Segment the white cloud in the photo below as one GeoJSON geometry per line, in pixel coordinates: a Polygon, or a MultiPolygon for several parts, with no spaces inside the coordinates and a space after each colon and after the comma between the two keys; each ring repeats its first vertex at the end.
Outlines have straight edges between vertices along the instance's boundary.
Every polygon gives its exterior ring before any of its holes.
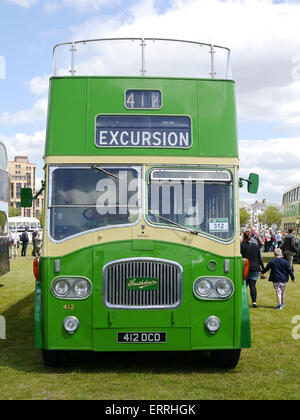
{"type": "Polygon", "coordinates": [[[250,172],[255,172],[259,174],[260,178],[260,185],[257,196],[252,196],[246,192],[246,183],[244,188],[240,190],[240,199],[243,200],[251,198],[261,200],[265,198],[269,201],[275,201],[281,204],[282,195],[285,190],[299,183],[300,177],[300,136],[292,138],[278,138],[266,140],[242,140],[239,142],[240,160],[240,176],[247,179],[250,172]]]}
{"type": "Polygon", "coordinates": [[[0,124],[9,126],[14,125],[19,125],[31,123],[39,121],[42,122],[46,122],[46,118],[47,110],[48,103],[47,98],[41,98],[36,101],[30,109],[23,110],[12,113],[4,111],[0,116],[0,124]]]}
{"type": "Polygon", "coordinates": [[[25,84],[29,86],[29,91],[33,94],[39,96],[43,96],[47,94],[48,93],[49,83],[49,75],[45,75],[41,76],[38,76],[34,77],[28,82],[25,84]]]}
{"type": "Polygon", "coordinates": [[[28,156],[32,163],[37,163],[41,162],[44,151],[45,137],[46,132],[44,130],[40,131],[36,131],[34,134],[30,135],[22,133],[17,133],[13,136],[5,136],[0,134],[0,140],[5,144],[7,148],[8,156],[9,160],[14,160],[14,156],[21,155],[28,156]]]}

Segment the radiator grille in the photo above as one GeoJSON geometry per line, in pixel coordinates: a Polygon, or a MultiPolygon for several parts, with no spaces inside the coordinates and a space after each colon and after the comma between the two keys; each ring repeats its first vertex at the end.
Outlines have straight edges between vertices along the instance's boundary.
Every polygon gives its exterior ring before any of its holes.
{"type": "Polygon", "coordinates": [[[177,263],[171,261],[158,259],[148,259],[142,258],[140,259],[130,259],[114,261],[106,265],[103,270],[103,287],[104,301],[107,306],[113,308],[143,309],[156,308],[173,308],[179,306],[182,300],[182,293],[183,271],[181,266],[177,263]],[[131,278],[158,279],[158,286],[156,290],[128,290],[127,285],[127,279],[131,278]]]}

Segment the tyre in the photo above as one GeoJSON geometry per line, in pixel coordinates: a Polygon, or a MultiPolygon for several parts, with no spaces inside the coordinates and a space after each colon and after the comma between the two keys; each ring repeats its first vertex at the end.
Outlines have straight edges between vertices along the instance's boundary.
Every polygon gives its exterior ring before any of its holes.
{"type": "Polygon", "coordinates": [[[42,349],[42,358],[45,366],[50,367],[63,367],[67,365],[68,363],[69,356],[69,352],[68,351],[60,350],[48,350],[42,349]]]}
{"type": "Polygon", "coordinates": [[[230,350],[214,350],[212,353],[212,358],[214,363],[216,367],[224,369],[234,369],[237,365],[239,361],[240,357],[241,349],[234,349],[230,350]]]}

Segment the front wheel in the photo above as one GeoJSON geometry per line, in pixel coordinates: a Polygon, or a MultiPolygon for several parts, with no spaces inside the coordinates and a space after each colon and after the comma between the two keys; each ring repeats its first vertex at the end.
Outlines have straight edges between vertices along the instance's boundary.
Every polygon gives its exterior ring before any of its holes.
{"type": "Polygon", "coordinates": [[[69,353],[68,351],[60,350],[50,350],[42,349],[42,358],[45,365],[45,366],[50,367],[63,367],[67,365],[69,357],[69,353]]]}
{"type": "Polygon", "coordinates": [[[234,349],[232,350],[214,350],[212,353],[212,357],[213,361],[216,366],[216,367],[226,369],[234,369],[237,365],[239,361],[241,350],[242,349],[234,349]]]}

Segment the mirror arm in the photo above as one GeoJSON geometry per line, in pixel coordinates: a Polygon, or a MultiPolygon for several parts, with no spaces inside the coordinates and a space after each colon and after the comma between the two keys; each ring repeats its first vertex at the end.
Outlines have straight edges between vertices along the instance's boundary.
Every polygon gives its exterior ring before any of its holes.
{"type": "Polygon", "coordinates": [[[243,181],[246,181],[249,185],[249,183],[252,184],[252,183],[249,179],[239,178],[239,187],[242,188],[243,186],[243,181]]]}
{"type": "Polygon", "coordinates": [[[32,198],[33,200],[37,198],[45,189],[46,188],[46,184],[45,181],[40,182],[42,183],[42,187],[40,189],[32,198]]]}

